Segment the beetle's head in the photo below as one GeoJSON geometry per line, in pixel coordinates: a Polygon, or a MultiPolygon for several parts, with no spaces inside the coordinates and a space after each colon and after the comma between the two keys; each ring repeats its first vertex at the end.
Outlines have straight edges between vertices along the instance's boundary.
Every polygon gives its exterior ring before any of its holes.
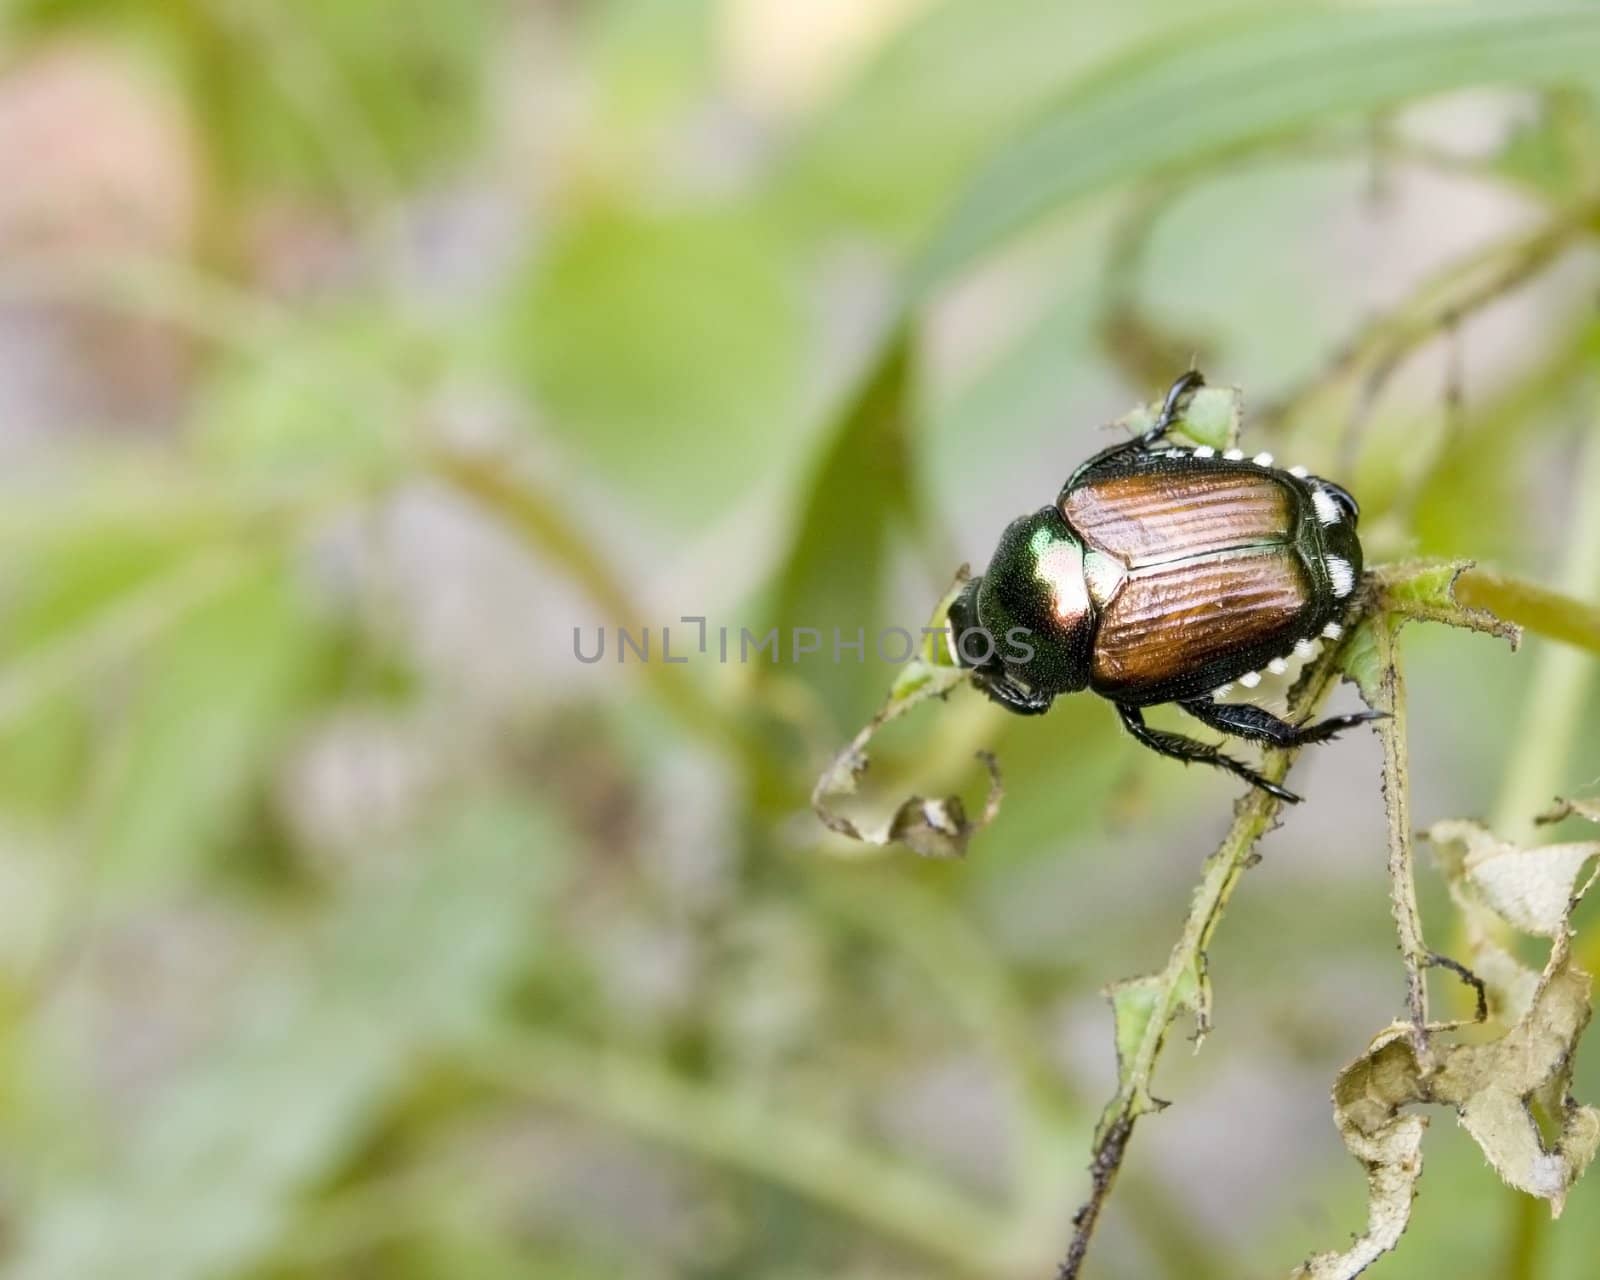
{"type": "Polygon", "coordinates": [[[1004,531],[985,575],[973,580],[951,608],[952,639],[959,663],[984,673],[1002,674],[1032,693],[1046,698],[1088,686],[1095,612],[1084,571],[1084,546],[1053,505],[1013,521],[1004,531]]]}

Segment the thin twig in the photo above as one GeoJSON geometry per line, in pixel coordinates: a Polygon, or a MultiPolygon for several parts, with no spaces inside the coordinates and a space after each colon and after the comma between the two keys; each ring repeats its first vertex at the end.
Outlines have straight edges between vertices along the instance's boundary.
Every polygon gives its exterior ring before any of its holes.
{"type": "MultiPolygon", "coordinates": [[[[1138,281],[1152,240],[1160,223],[1190,192],[1227,174],[1293,161],[1330,163],[1350,159],[1365,150],[1376,159],[1414,166],[1524,193],[1529,189],[1507,169],[1387,130],[1353,134],[1335,131],[1319,136],[1269,139],[1196,176],[1155,180],[1136,196],[1132,207],[1113,229],[1102,279],[1096,326],[1100,344],[1132,386],[1156,385],[1172,376],[1172,371],[1194,361],[1204,365],[1206,344],[1161,322],[1141,304],[1138,281]]],[[[1281,411],[1264,416],[1258,425],[1268,430],[1285,416],[1281,411]]],[[[1373,397],[1388,374],[1374,378],[1373,397]]],[[[1336,359],[1347,359],[1356,353],[1348,347],[1336,359]]],[[[1443,321],[1447,327],[1460,317],[1451,316],[1443,321]]],[[[1335,372],[1325,369],[1315,382],[1335,372]]]]}
{"type": "MultiPolygon", "coordinates": [[[[616,627],[642,632],[645,624],[632,595],[610,565],[549,494],[513,460],[438,449],[427,458],[427,467],[434,476],[501,520],[538,553],[563,570],[616,627]]],[[[754,742],[742,723],[707,692],[700,682],[663,663],[639,663],[637,668],[663,706],[674,713],[685,727],[733,753],[747,768],[766,769],[769,753],[754,742]]]]}
{"type": "MultiPolygon", "coordinates": [[[[1536,837],[1532,819],[1560,789],[1580,731],[1597,669],[1593,660],[1569,648],[1546,647],[1537,656],[1532,680],[1514,740],[1520,745],[1510,760],[1493,815],[1494,830],[1505,839],[1525,841],[1536,837]]],[[[1573,466],[1573,484],[1566,523],[1567,553],[1559,575],[1563,589],[1581,596],[1600,595],[1600,430],[1586,423],[1587,437],[1573,466]]],[[[1475,571],[1468,590],[1474,594],[1499,592],[1511,601],[1484,601],[1497,614],[1506,603],[1537,604],[1541,621],[1553,625],[1536,629],[1600,652],[1600,608],[1573,604],[1568,597],[1504,578],[1479,579],[1475,571]]],[[[1458,584],[1458,597],[1467,599],[1458,584]]]]}
{"type": "Polygon", "coordinates": [[[1348,342],[1322,370],[1285,399],[1264,409],[1257,426],[1267,429],[1299,420],[1310,413],[1321,400],[1353,384],[1358,397],[1337,450],[1348,465],[1354,452],[1365,406],[1370,406],[1390,373],[1410,355],[1445,329],[1500,299],[1542,271],[1593,228],[1600,211],[1600,199],[1589,198],[1559,212],[1532,232],[1519,232],[1493,242],[1447,264],[1423,283],[1406,303],[1375,318],[1348,342]]]}
{"type": "Polygon", "coordinates": [[[489,1032],[469,1059],[472,1072],[509,1090],[548,1099],[581,1110],[664,1144],[736,1167],[787,1188],[911,1247],[963,1274],[986,1279],[1022,1274],[1013,1224],[1004,1213],[986,1208],[952,1186],[888,1155],[843,1139],[821,1117],[809,1116],[789,1098],[777,1107],[767,1095],[696,1082],[634,1055],[597,1048],[538,1031],[523,1029],[489,1032]]]}
{"type": "MultiPolygon", "coordinates": [[[[1152,1007],[1140,1042],[1129,1059],[1121,1064],[1119,1088],[1100,1119],[1092,1150],[1090,1196],[1074,1217],[1074,1233],[1066,1256],[1057,1272],[1058,1280],[1077,1280],[1104,1203],[1116,1181],[1138,1116],[1159,1106],[1147,1091],[1170,1024],[1184,1007],[1193,1008],[1201,1034],[1209,1027],[1209,1001],[1205,981],[1205,953],[1233,891],[1244,871],[1254,863],[1256,842],[1273,826],[1282,802],[1264,791],[1253,789],[1238,804],[1234,821],[1222,843],[1207,859],[1182,932],[1163,970],[1150,980],[1152,1007]]],[[[1313,714],[1338,680],[1338,647],[1332,646],[1309,668],[1290,696],[1291,716],[1297,720],[1313,714]]],[[[1282,782],[1300,749],[1265,752],[1262,772],[1270,781],[1282,782]]]]}
{"type": "Polygon", "coordinates": [[[1425,972],[1435,959],[1425,944],[1415,885],[1413,837],[1409,813],[1409,781],[1406,738],[1407,717],[1403,681],[1395,642],[1397,626],[1385,618],[1377,618],[1371,628],[1381,672],[1380,699],[1387,718],[1376,723],[1383,750],[1383,788],[1388,831],[1388,868],[1392,909],[1397,928],[1405,973],[1412,1042],[1418,1063],[1426,1063],[1429,1052],[1426,1030],[1429,1020],[1425,972]]]}

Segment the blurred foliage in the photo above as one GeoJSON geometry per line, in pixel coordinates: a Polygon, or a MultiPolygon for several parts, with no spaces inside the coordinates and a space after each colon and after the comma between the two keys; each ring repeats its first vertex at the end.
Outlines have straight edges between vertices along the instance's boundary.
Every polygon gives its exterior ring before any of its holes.
{"type": "MultiPolygon", "coordinates": [[[[1177,933],[1201,859],[1226,830],[1231,784],[1147,757],[1092,698],[1024,723],[959,690],[884,730],[861,799],[959,793],[981,807],[980,748],[1003,760],[1008,798],[963,861],[853,860],[806,808],[812,781],[895,679],[873,642],[884,626],[918,627],[962,560],[979,564],[1006,519],[1047,499],[1108,423],[1159,391],[1151,364],[1201,341],[1212,382],[1244,388],[1246,436],[1350,482],[1371,556],[1493,560],[1476,585],[1535,631],[1584,642],[1600,595],[1600,399],[1593,300],[1600,277],[1600,11],[1585,3],[1269,6],[1171,0],[405,0],[0,1],[0,613],[0,1266],[18,1277],[807,1277],[1046,1276],[1062,1254],[1099,1104],[1116,1080],[1105,982],[1149,970],[1177,933]],[[619,658],[617,627],[651,631],[651,661],[619,658]],[[817,652],[795,658],[790,628],[816,629],[817,652]],[[738,655],[776,626],[779,654],[738,655]]],[[[1382,868],[1385,829],[1371,742],[1308,751],[1294,777],[1309,801],[1267,842],[1210,954],[1218,1027],[1199,1057],[1171,1054],[1154,1089],[1183,1103],[1147,1126],[1107,1211],[1090,1274],[1185,1277],[1279,1274],[1361,1222],[1360,1188],[1325,1102],[1338,1072],[1404,1005],[1382,868]]],[[[1406,631],[1416,823],[1475,813],[1511,841],[1554,794],[1590,794],[1600,752],[1593,655],[1534,636],[1516,659],[1482,636],[1406,631]]],[[[1552,1229],[1438,1124],[1410,1236],[1370,1274],[1586,1278],[1600,1235],[1592,1177],[1552,1229]]],[[[1420,905],[1439,949],[1466,955],[1443,879],[1423,869],[1420,905]]],[[[1600,965],[1587,904],[1575,916],[1574,964],[1600,965]]],[[[1579,1053],[1572,1094],[1600,1094],[1600,1064],[1579,1053]]]]}

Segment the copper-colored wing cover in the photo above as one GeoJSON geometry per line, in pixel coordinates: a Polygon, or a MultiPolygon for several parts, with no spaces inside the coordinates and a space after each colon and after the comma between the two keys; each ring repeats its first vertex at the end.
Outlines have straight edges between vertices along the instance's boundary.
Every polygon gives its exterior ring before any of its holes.
{"type": "Polygon", "coordinates": [[[1091,685],[1106,696],[1134,701],[1179,686],[1190,672],[1215,664],[1219,683],[1251,669],[1261,652],[1288,648],[1302,631],[1311,593],[1307,572],[1294,546],[1299,506],[1287,485],[1263,469],[1218,465],[1214,467],[1150,468],[1087,479],[1062,497],[1061,512],[1089,545],[1119,561],[1127,574],[1100,609],[1091,685]]]}
{"type": "Polygon", "coordinates": [[[1287,543],[1293,539],[1295,517],[1289,489],[1261,468],[1204,468],[1192,463],[1182,470],[1146,469],[1089,480],[1065,493],[1060,509],[1070,524],[1096,547],[1117,557],[1130,568],[1263,543],[1287,543]]]}

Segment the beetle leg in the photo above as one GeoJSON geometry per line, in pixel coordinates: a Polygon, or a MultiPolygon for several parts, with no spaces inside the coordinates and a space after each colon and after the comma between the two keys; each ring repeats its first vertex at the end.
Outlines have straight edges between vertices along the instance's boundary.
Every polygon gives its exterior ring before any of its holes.
{"type": "Polygon", "coordinates": [[[1184,710],[1209,726],[1225,733],[1280,748],[1304,745],[1326,741],[1346,729],[1383,717],[1388,713],[1372,711],[1330,717],[1315,723],[1295,725],[1254,704],[1217,703],[1209,699],[1197,699],[1180,703],[1184,710]]]}
{"type": "Polygon", "coordinates": [[[1194,391],[1205,385],[1204,376],[1197,370],[1191,369],[1182,374],[1170,387],[1155,424],[1131,443],[1143,448],[1149,447],[1164,437],[1177,419],[1182,402],[1194,391]]]}
{"type": "Polygon", "coordinates": [[[1085,476],[1102,466],[1135,454],[1144,454],[1166,436],[1178,417],[1185,401],[1193,391],[1205,385],[1204,376],[1198,370],[1189,370],[1179,377],[1169,389],[1155,423],[1143,433],[1122,443],[1114,445],[1093,456],[1075,470],[1062,491],[1063,495],[1085,476]]]}
{"type": "Polygon", "coordinates": [[[1041,715],[1049,710],[1054,700],[1053,695],[1040,694],[1027,689],[1003,671],[979,669],[974,672],[972,683],[990,699],[1011,712],[1021,715],[1041,715]]]}
{"type": "Polygon", "coordinates": [[[982,577],[972,578],[950,606],[947,615],[950,642],[957,663],[973,670],[972,684],[998,705],[1018,715],[1040,715],[1050,709],[1055,696],[1035,692],[1009,674],[998,660],[992,656],[982,666],[969,662],[963,651],[961,642],[964,635],[978,626],[976,599],[982,577]]]}
{"type": "Polygon", "coordinates": [[[1223,753],[1218,747],[1189,738],[1180,734],[1150,728],[1145,722],[1140,707],[1117,703],[1118,710],[1126,727],[1139,742],[1160,754],[1188,763],[1195,762],[1208,764],[1228,771],[1257,787],[1289,803],[1299,803],[1301,797],[1281,786],[1268,780],[1245,764],[1223,753]]]}

